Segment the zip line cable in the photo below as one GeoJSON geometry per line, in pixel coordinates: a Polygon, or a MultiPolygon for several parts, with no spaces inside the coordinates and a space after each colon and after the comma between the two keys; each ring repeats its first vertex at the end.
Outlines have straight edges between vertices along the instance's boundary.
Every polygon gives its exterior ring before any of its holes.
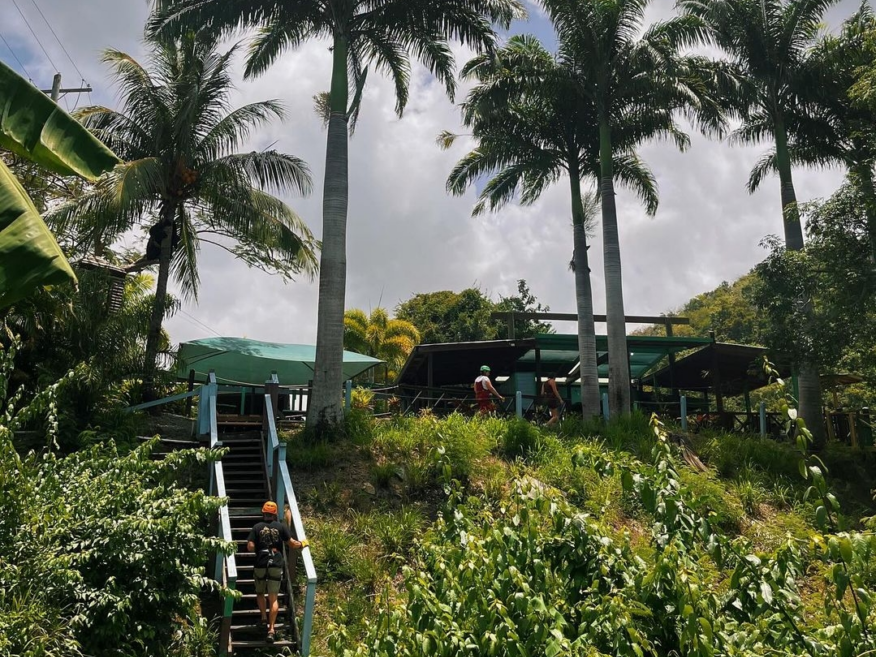
{"type": "Polygon", "coordinates": [[[17,0],[12,0],[13,4],[16,8],[33,36],[42,50],[49,62],[56,72],[59,72],[59,69],[53,61],[34,30],[33,29],[19,5],[17,0]]]}
{"type": "Polygon", "coordinates": [[[30,82],[34,82],[32,77],[24,65],[3,35],[0,32],[0,38],[6,46],[12,55],[15,60],[27,76],[30,82]]]}
{"type": "Polygon", "coordinates": [[[84,83],[85,78],[73,59],[53,28],[51,24],[44,14],[35,0],[30,0],[35,7],[64,53],[84,83]]]}

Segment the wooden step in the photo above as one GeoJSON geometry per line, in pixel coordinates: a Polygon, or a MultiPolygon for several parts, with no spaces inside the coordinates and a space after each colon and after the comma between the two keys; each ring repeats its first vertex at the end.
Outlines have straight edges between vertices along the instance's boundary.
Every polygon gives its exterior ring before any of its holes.
{"type": "Polygon", "coordinates": [[[291,648],[295,648],[295,643],[287,639],[281,639],[277,638],[273,643],[269,643],[265,640],[232,640],[232,646],[235,651],[243,649],[261,649],[265,648],[269,649],[282,648],[286,647],[291,648]]]}
{"type": "MultiPolygon", "coordinates": [[[[253,624],[257,621],[260,616],[260,612],[257,608],[247,609],[239,609],[235,608],[232,612],[232,616],[235,620],[239,620],[239,624],[247,623],[247,619],[251,618],[253,624]]],[[[283,616],[286,614],[287,610],[284,605],[280,605],[279,609],[278,618],[283,616]]]]}

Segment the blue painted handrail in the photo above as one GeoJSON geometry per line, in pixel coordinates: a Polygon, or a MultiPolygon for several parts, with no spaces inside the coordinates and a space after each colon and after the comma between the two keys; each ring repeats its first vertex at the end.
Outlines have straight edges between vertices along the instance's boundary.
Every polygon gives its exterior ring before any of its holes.
{"type": "MultiPolygon", "coordinates": [[[[206,418],[202,416],[198,419],[209,426],[209,442],[211,450],[222,446],[218,438],[218,429],[216,403],[218,388],[215,375],[211,370],[202,400],[201,411],[206,410],[206,418]]],[[[236,591],[237,573],[235,554],[232,553],[216,559],[214,579],[232,592],[236,591]]],[[[220,635],[220,655],[228,654],[230,646],[230,632],[234,601],[234,596],[230,595],[225,598],[220,635]]],[[[212,463],[210,493],[222,498],[228,498],[224,480],[224,472],[221,460],[212,463]]],[[[219,527],[223,541],[232,542],[233,538],[231,530],[229,509],[226,502],[219,510],[219,527]]]]}
{"type": "Polygon", "coordinates": [[[201,389],[198,388],[191,391],[177,394],[157,400],[144,403],[126,408],[124,412],[132,412],[146,409],[197,396],[201,394],[201,389]]]}
{"type": "MultiPolygon", "coordinates": [[[[272,398],[270,392],[264,395],[267,422],[266,451],[268,470],[271,477],[279,509],[283,509],[285,503],[289,506],[294,533],[297,539],[302,542],[306,541],[306,535],[300,511],[286,460],[286,444],[280,441],[277,432],[272,398]]],[[[300,653],[302,657],[308,657],[310,648],[315,602],[317,576],[310,547],[306,546],[301,552],[306,578],[306,588],[303,625],[301,629],[301,638],[300,653]]],[[[273,375],[269,383],[278,384],[277,376],[273,375]]]]}

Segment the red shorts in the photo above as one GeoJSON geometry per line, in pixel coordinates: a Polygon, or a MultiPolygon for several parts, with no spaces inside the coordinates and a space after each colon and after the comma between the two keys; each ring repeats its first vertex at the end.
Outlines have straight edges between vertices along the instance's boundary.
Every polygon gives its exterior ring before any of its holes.
{"type": "Polygon", "coordinates": [[[477,399],[479,410],[480,413],[485,414],[494,411],[496,407],[495,406],[489,397],[483,399],[477,399]]]}

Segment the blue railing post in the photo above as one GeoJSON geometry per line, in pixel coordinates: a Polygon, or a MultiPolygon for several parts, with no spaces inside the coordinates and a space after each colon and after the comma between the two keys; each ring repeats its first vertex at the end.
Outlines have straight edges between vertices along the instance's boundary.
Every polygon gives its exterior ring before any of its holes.
{"type": "Polygon", "coordinates": [[[522,392],[518,390],[515,394],[515,401],[516,417],[522,419],[523,415],[523,409],[522,392]]]}
{"type": "Polygon", "coordinates": [[[352,381],[348,379],[345,383],[345,409],[348,413],[352,407],[352,381]]]}
{"type": "Polygon", "coordinates": [[[285,494],[285,487],[282,480],[281,469],[278,465],[286,462],[286,445],[284,442],[280,442],[278,452],[278,462],[277,473],[274,482],[274,491],[276,491],[278,510],[281,518],[284,514],[285,494]]]}
{"type": "Polygon", "coordinates": [[[602,412],[604,420],[607,421],[609,420],[609,411],[608,394],[603,392],[602,399],[602,412]]]}
{"type": "Polygon", "coordinates": [[[767,435],[766,414],[766,406],[765,402],[761,401],[759,405],[760,436],[764,437],[767,435]]]}
{"type": "Polygon", "coordinates": [[[682,431],[688,431],[687,410],[687,399],[685,395],[680,396],[680,415],[681,425],[682,431]]]}

